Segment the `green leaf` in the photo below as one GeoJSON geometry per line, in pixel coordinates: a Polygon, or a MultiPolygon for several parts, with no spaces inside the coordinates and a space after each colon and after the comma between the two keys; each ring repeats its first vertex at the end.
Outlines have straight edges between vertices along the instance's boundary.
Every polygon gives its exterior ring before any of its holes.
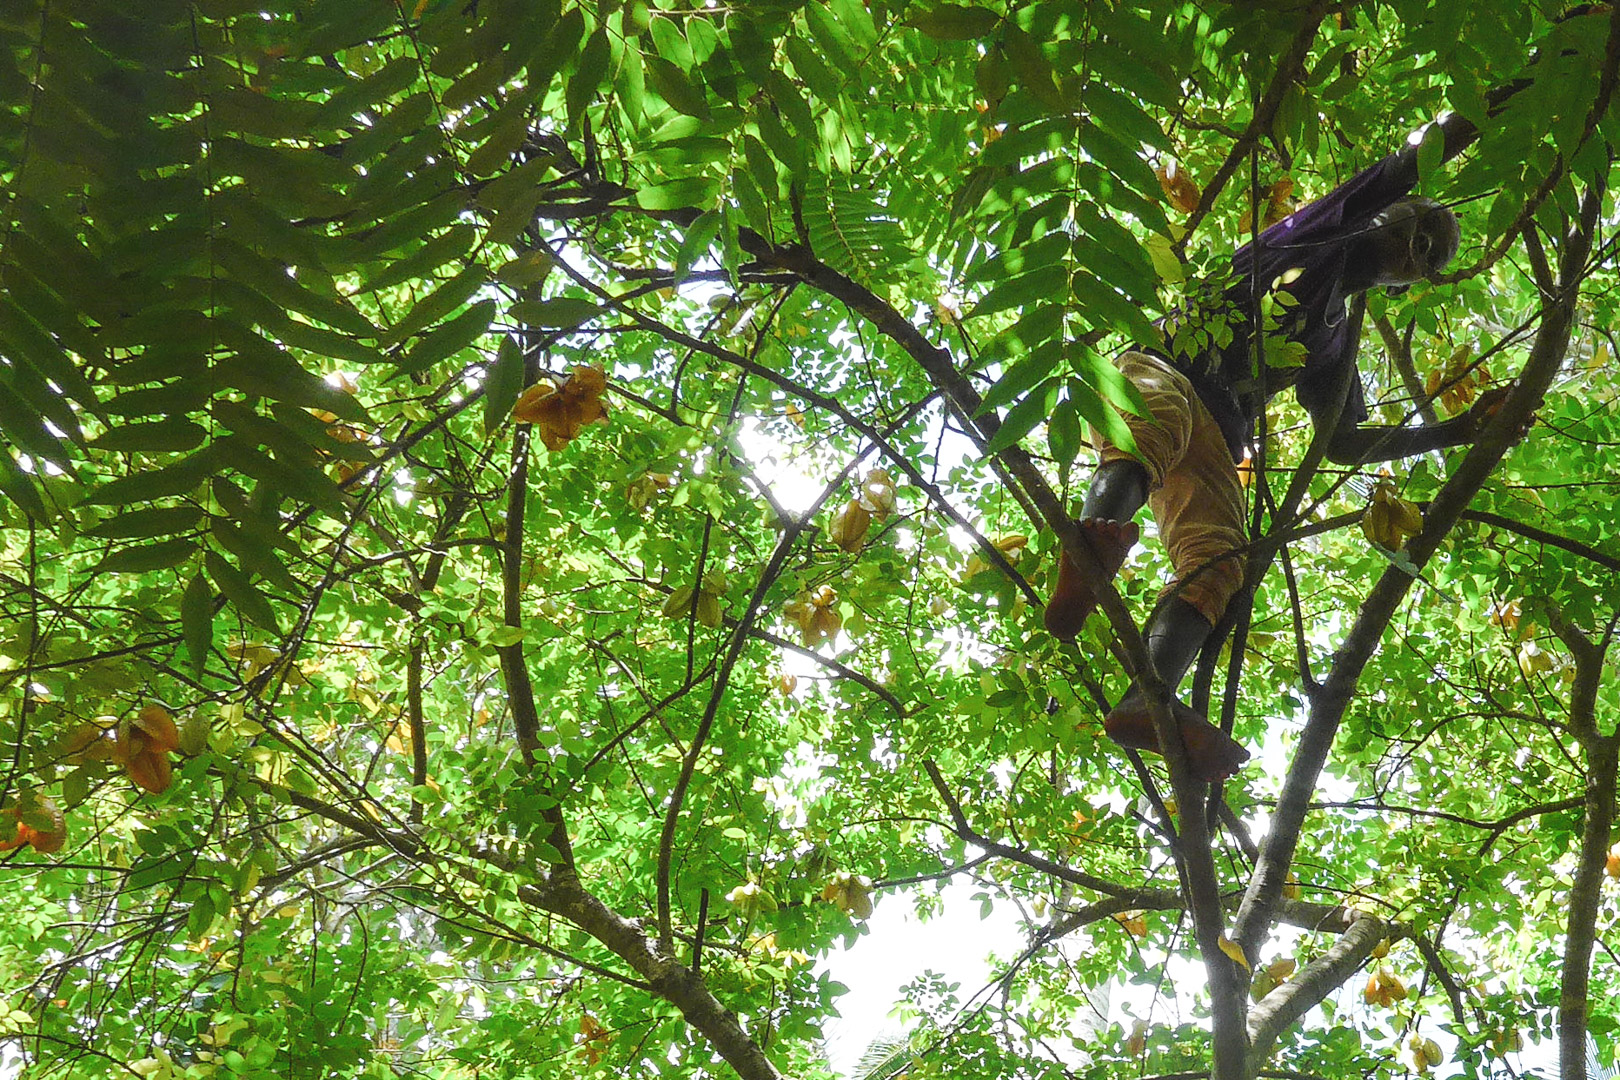
{"type": "Polygon", "coordinates": [[[385,334],[388,342],[400,342],[449,316],[484,286],[489,276],[489,269],[481,264],[474,264],[465,268],[453,278],[443,283],[422,299],[395,325],[385,334]]]}
{"type": "Polygon", "coordinates": [[[1134,340],[1145,343],[1157,343],[1157,333],[1140,308],[1103,281],[1083,271],[1076,271],[1070,278],[1069,283],[1073,298],[1085,318],[1094,326],[1112,327],[1130,334],[1134,340]]]}
{"type": "Polygon", "coordinates": [[[1064,474],[1077,458],[1085,443],[1084,436],[1074,404],[1068,396],[1057,403],[1048,421],[1048,439],[1053,456],[1064,474]]]}
{"type": "MultiPolygon", "coordinates": [[[[614,86],[618,103],[629,116],[640,116],[647,111],[645,62],[643,53],[632,39],[625,42],[622,61],[614,74],[614,86]]],[[[642,0],[633,0],[636,4],[642,0]]]]}
{"type": "Polygon", "coordinates": [[[720,214],[712,210],[701,215],[688,229],[683,239],[675,260],[674,279],[678,283],[688,275],[694,263],[706,254],[719,232],[721,221],[720,214]]]}
{"type": "Polygon", "coordinates": [[[1123,141],[1141,143],[1163,150],[1171,150],[1171,144],[1157,120],[1129,97],[1103,80],[1093,79],[1087,84],[1083,99],[1094,120],[1118,135],[1123,141]]]}
{"type": "Polygon", "coordinates": [[[542,154],[530,158],[522,164],[503,173],[483,186],[476,198],[477,205],[489,210],[500,211],[534,193],[550,171],[554,168],[555,160],[551,155],[542,154]]]}
{"type": "Polygon", "coordinates": [[[116,426],[111,428],[89,444],[94,449],[112,452],[144,452],[187,451],[200,446],[207,436],[206,429],[183,416],[173,416],[162,420],[116,426]]]}
{"type": "Polygon", "coordinates": [[[353,257],[360,260],[372,260],[396,254],[400,246],[458,221],[466,206],[466,195],[460,191],[449,191],[435,197],[400,205],[381,208],[379,212],[386,220],[357,236],[353,257]]]}
{"type": "Polygon", "coordinates": [[[853,77],[860,65],[859,54],[862,50],[839,20],[841,16],[829,5],[811,3],[804,7],[803,12],[806,24],[818,47],[834,68],[853,77]]]}
{"type": "Polygon", "coordinates": [[[392,58],[380,69],[360,79],[351,79],[340,89],[332,93],[320,105],[312,126],[328,130],[339,127],[361,111],[394,98],[412,88],[421,74],[420,62],[415,55],[403,55],[392,58]]]}
{"type": "Polygon", "coordinates": [[[685,72],[668,60],[658,56],[644,55],[643,62],[648,83],[669,105],[681,113],[701,119],[707,119],[710,115],[708,104],[703,91],[690,80],[685,72]]]}
{"type": "Polygon", "coordinates": [[[0,447],[0,491],[13,501],[22,511],[37,522],[43,522],[49,519],[49,515],[31,478],[19,468],[8,452],[0,447]]]}
{"type": "MultiPolygon", "coordinates": [[[[72,459],[66,447],[46,427],[32,399],[25,401],[22,396],[14,392],[17,384],[17,371],[8,372],[0,364],[0,431],[21,450],[36,458],[47,460],[65,470],[73,470],[72,459]]],[[[48,394],[48,390],[42,387],[39,393],[48,394]]]]}
{"type": "Polygon", "coordinates": [[[708,177],[689,177],[638,190],[636,194],[636,203],[646,210],[668,210],[710,205],[715,201],[719,192],[719,181],[708,177]]]}
{"type": "Polygon", "coordinates": [[[580,297],[563,296],[541,301],[525,301],[514,304],[508,309],[508,317],[526,325],[552,329],[572,329],[603,315],[607,312],[596,300],[580,297]]]}
{"type": "Polygon", "coordinates": [[[64,397],[51,386],[47,379],[19,357],[1,341],[0,356],[14,362],[0,364],[0,385],[9,391],[4,398],[6,428],[22,425],[42,428],[42,421],[48,421],[75,441],[83,440],[77,418],[64,397]]]}
{"type": "Polygon", "coordinates": [[[83,501],[90,505],[121,505],[191,493],[220,467],[216,452],[225,440],[220,440],[209,450],[201,451],[167,466],[133,473],[128,476],[110,481],[91,491],[83,501]]]}
{"type": "Polygon", "coordinates": [[[474,67],[458,78],[442,94],[440,104],[446,111],[459,111],[490,95],[507,80],[507,72],[504,62],[492,59],[474,67]]]}
{"type": "Polygon", "coordinates": [[[1067,400],[1072,403],[1078,414],[1115,446],[1128,453],[1133,453],[1136,448],[1134,437],[1118,412],[1104,401],[1091,386],[1078,379],[1070,379],[1067,385],[1067,400]]]}
{"type": "Polygon", "coordinates": [[[511,335],[503,335],[495,359],[488,369],[484,383],[485,392],[483,422],[486,435],[493,433],[506,419],[521,392],[524,373],[524,358],[517,342],[511,335]]]}
{"type": "Polygon", "coordinates": [[[721,263],[730,281],[738,281],[742,262],[742,254],[735,211],[727,204],[722,204],[719,214],[718,236],[721,242],[721,263]]]}
{"type": "Polygon", "coordinates": [[[364,407],[352,396],[301,366],[289,353],[231,320],[216,320],[216,330],[222,343],[227,343],[237,351],[235,362],[218,365],[216,369],[223,382],[251,394],[294,405],[325,410],[343,419],[363,423],[369,419],[364,407]]]}
{"type": "Polygon", "coordinates": [[[976,415],[981,415],[1008,404],[1041,383],[1056,369],[1062,358],[1061,343],[1053,342],[1026,355],[1005,371],[986,394],[976,415]]]}
{"type": "Polygon", "coordinates": [[[783,44],[789,58],[798,74],[822,102],[835,109],[841,108],[843,97],[843,80],[831,69],[805,40],[796,36],[790,36],[784,40],[783,44]]]}
{"type": "Polygon", "coordinates": [[[912,12],[907,19],[907,24],[937,40],[970,40],[982,38],[992,33],[1001,22],[1001,17],[989,9],[976,6],[941,3],[930,9],[912,12]]]}
{"type": "Polygon", "coordinates": [[[97,523],[83,530],[84,535],[108,539],[130,539],[172,535],[193,529],[202,518],[201,508],[191,505],[148,508],[123,513],[97,523]]]}
{"type": "Polygon", "coordinates": [[[1444,132],[1439,123],[1434,123],[1426,128],[1418,148],[1417,163],[1420,180],[1425,185],[1431,184],[1439,172],[1444,162],[1444,132]]]}
{"type": "Polygon", "coordinates": [[[296,595],[304,593],[304,587],[287,569],[273,549],[262,537],[262,529],[240,527],[226,518],[216,517],[211,520],[210,534],[216,543],[235,557],[243,569],[296,595]]]}
{"type": "Polygon", "coordinates": [[[1039,44],[1031,35],[1010,22],[1003,27],[1002,42],[1020,85],[1041,104],[1056,112],[1069,112],[1068,107],[1058,86],[1055,70],[1039,44]]]}
{"type": "Polygon", "coordinates": [[[593,99],[607,72],[609,57],[609,48],[606,28],[599,25],[587,40],[574,75],[569,81],[566,93],[566,106],[572,127],[577,127],[583,117],[585,106],[593,99]]]}
{"type": "Polygon", "coordinates": [[[523,626],[502,625],[493,629],[488,635],[488,643],[495,648],[505,648],[522,642],[528,636],[523,626]]]}
{"type": "Polygon", "coordinates": [[[367,279],[365,287],[368,291],[375,291],[427,277],[440,267],[464,257],[476,241],[476,230],[470,224],[458,223],[436,237],[431,238],[409,255],[394,261],[387,267],[367,279]]]}
{"type": "Polygon", "coordinates": [[[414,348],[398,363],[394,377],[424,371],[436,363],[454,354],[487,333],[497,309],[497,302],[492,299],[479,302],[460,315],[444,323],[422,338],[414,348]]]}
{"type": "Polygon", "coordinates": [[[184,639],[193,677],[200,677],[212,646],[214,602],[213,593],[203,573],[199,572],[189,582],[182,597],[181,608],[181,617],[184,639]]]}
{"type": "MultiPolygon", "coordinates": [[[[93,387],[58,344],[36,323],[7,297],[0,295],[0,344],[8,357],[28,363],[41,377],[54,383],[68,396],[93,412],[99,408],[97,395],[93,387]]],[[[64,430],[76,437],[78,422],[70,417],[64,430]]]]}
{"type": "Polygon", "coordinates": [[[1114,363],[1090,347],[1077,342],[1066,343],[1065,352],[1072,369],[1088,385],[1098,390],[1110,401],[1123,410],[1140,417],[1147,417],[1151,415],[1138,387],[1123,375],[1114,363]]]}
{"type": "Polygon", "coordinates": [[[275,335],[283,344],[305,351],[315,357],[349,361],[366,365],[384,362],[386,358],[379,350],[347,335],[289,317],[275,327],[275,335]]]}
{"type": "Polygon", "coordinates": [[[769,209],[752,176],[739,167],[732,170],[731,179],[731,189],[733,198],[741,209],[750,227],[761,236],[768,238],[772,235],[772,226],[769,209]]]}
{"type": "Polygon", "coordinates": [[[289,269],[261,258],[235,242],[221,239],[214,244],[213,253],[224,269],[241,282],[257,290],[274,302],[357,337],[373,337],[376,332],[371,323],[348,303],[335,297],[322,295],[289,274],[289,269]]]}
{"type": "Polygon", "coordinates": [[[251,579],[213,550],[206,550],[205,563],[208,575],[218,589],[246,619],[279,637],[281,633],[273,608],[266,596],[252,584],[251,579]]]}
{"type": "Polygon", "coordinates": [[[210,121],[222,125],[221,129],[259,136],[272,140],[291,139],[306,136],[322,109],[316,102],[283,98],[255,92],[243,86],[222,86],[209,96],[210,121]]]}
{"type": "Polygon", "coordinates": [[[986,453],[994,453],[1014,445],[1050,414],[1056,401],[1058,379],[1049,379],[1008,412],[999,429],[986,448],[986,453]]]}
{"type": "Polygon", "coordinates": [[[800,138],[810,140],[814,146],[819,139],[819,132],[808,104],[795,85],[780,72],[773,69],[765,87],[770,98],[783,113],[800,138]]]}
{"type": "Polygon", "coordinates": [[[1042,266],[997,285],[977,303],[967,317],[976,318],[1062,296],[1067,291],[1068,275],[1062,264],[1042,266]]]}
{"type": "Polygon", "coordinates": [[[1105,130],[1093,126],[1085,129],[1082,138],[1084,149],[1117,180],[1139,193],[1152,197],[1158,195],[1158,180],[1145,160],[1135,148],[1129,147],[1105,130]]]}
{"type": "Polygon", "coordinates": [[[577,55],[586,32],[583,10],[577,7],[572,7],[557,20],[538,47],[531,53],[526,62],[528,84],[542,94],[561,69],[577,55]]]}
{"type": "Polygon", "coordinates": [[[1055,231],[1029,243],[1000,251],[972,268],[965,278],[967,284],[976,284],[991,281],[1001,281],[1042,268],[1052,266],[1068,255],[1072,245],[1071,237],[1062,231],[1055,231]]]}
{"type": "Polygon", "coordinates": [[[512,200],[502,207],[490,222],[485,234],[486,241],[492,244],[510,244],[517,240],[522,233],[533,224],[536,209],[546,196],[545,189],[535,185],[515,195],[512,200]]]}
{"type": "Polygon", "coordinates": [[[291,461],[274,458],[260,452],[239,438],[215,442],[214,451],[220,462],[269,485],[281,493],[307,502],[325,511],[336,519],[346,519],[352,513],[348,497],[323,471],[306,461],[291,461]]]}
{"type": "MultiPolygon", "coordinates": [[[[807,175],[808,159],[802,144],[788,133],[774,109],[763,103],[755,109],[754,118],[762,140],[776,159],[786,166],[793,175],[802,179],[807,175]]],[[[774,190],[775,184],[769,189],[764,189],[762,181],[762,190],[774,190]]]]}
{"type": "Polygon", "coordinates": [[[176,539],[151,544],[123,548],[104,557],[95,567],[97,573],[144,573],[175,566],[192,557],[199,548],[195,539],[176,539]]]}

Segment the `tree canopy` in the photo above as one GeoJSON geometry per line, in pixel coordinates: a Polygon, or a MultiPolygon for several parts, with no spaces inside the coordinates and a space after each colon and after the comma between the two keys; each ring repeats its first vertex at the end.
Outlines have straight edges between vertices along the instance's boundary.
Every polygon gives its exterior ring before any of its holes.
{"type": "Polygon", "coordinates": [[[0,9],[0,663],[0,1043],[27,1077],[830,1076],[820,1032],[842,991],[818,962],[862,933],[875,904],[931,905],[952,880],[1028,930],[989,994],[925,979],[909,989],[914,1032],[872,1075],[983,1077],[1524,1075],[1523,1047],[1563,1080],[1613,1065],[1620,1008],[1615,838],[1620,594],[1620,388],[1612,163],[1619,140],[1620,6],[1531,0],[1338,1],[474,0],[9,0],[0,9]],[[1255,231],[1405,145],[1415,146],[1423,193],[1456,208],[1464,245],[1441,281],[1370,296],[1359,365],[1380,422],[1434,424],[1505,387],[1475,444],[1386,466],[1331,465],[1291,395],[1273,401],[1243,478],[1253,511],[1247,583],[1183,691],[1256,754],[1239,776],[1213,789],[1107,741],[1099,718],[1146,656],[1138,629],[1168,572],[1158,543],[1139,549],[1073,645],[1049,637],[1040,616],[1101,433],[1137,404],[1109,358],[1142,343],[1255,231]]]}

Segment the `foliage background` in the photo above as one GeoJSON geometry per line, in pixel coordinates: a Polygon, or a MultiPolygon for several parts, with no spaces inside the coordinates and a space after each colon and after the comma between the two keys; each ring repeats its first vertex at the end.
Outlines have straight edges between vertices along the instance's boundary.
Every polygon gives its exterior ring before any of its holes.
{"type": "Polygon", "coordinates": [[[1620,990],[1610,869],[1616,758],[1617,395],[1611,170],[1620,14],[1537,2],[903,4],[306,0],[17,0],[0,11],[0,728],[5,825],[44,827],[41,796],[65,815],[64,846],[4,854],[0,1033],[34,1076],[244,1076],[825,1075],[818,1034],[840,991],[812,962],[859,933],[870,902],[931,904],[934,885],[958,877],[1028,921],[1029,947],[971,1008],[942,982],[913,987],[918,1035],[889,1061],[912,1075],[998,1076],[1510,1074],[1521,1038],[1559,1039],[1563,1077],[1584,1076],[1588,1031],[1611,1063],[1620,990]],[[1099,702],[1119,693],[1165,565],[1150,542],[1073,648],[1039,629],[1063,520],[1087,473],[1084,424],[1114,429],[1130,401],[1106,359],[1179,301],[1185,281],[1222,264],[1284,178],[1312,199],[1447,113],[1480,135],[1450,166],[1436,137],[1419,152],[1423,192],[1458,203],[1465,247],[1447,283],[1372,298],[1362,366],[1384,423],[1429,422],[1463,409],[1473,382],[1520,380],[1476,447],[1393,465],[1391,481],[1427,522],[1400,554],[1371,546],[1357,528],[1379,470],[1323,465],[1290,398],[1274,403],[1255,475],[1255,597],[1187,687],[1261,753],[1213,800],[1159,763],[1129,762],[1100,735],[1099,702]],[[607,372],[606,417],[569,438],[509,419],[522,388],[585,364],[607,372]],[[181,724],[172,787],[145,793],[92,741],[160,701],[181,724]],[[1154,1003],[1133,1029],[1089,1022],[1107,995],[1154,1003]],[[1179,208],[1154,174],[1172,160],[1199,185],[1179,208]],[[1281,960],[1297,969],[1263,997],[1250,975],[1281,960]],[[1428,1061],[1423,1040],[1445,1030],[1449,1061],[1428,1061]]]}

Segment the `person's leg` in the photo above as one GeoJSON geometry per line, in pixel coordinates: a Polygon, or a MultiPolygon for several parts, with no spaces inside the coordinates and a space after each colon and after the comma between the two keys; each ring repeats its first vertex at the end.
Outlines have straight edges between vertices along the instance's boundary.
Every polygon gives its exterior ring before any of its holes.
{"type": "MultiPolygon", "coordinates": [[[[1100,464],[1093,478],[1076,528],[1109,581],[1118,571],[1139,537],[1139,528],[1131,519],[1148,498],[1148,471],[1140,462],[1125,457],[1100,464]]],[[[1057,585],[1044,613],[1044,625],[1051,635],[1065,641],[1075,638],[1098,601],[1093,584],[1073,560],[1063,554],[1060,561],[1057,585]]]]}
{"type": "MultiPolygon", "coordinates": [[[[1144,630],[1149,653],[1160,678],[1174,691],[1242,582],[1243,564],[1237,553],[1244,544],[1245,512],[1241,484],[1218,427],[1200,402],[1195,402],[1191,436],[1186,454],[1151,497],[1151,507],[1176,574],[1176,583],[1160,601],[1144,630]]],[[[1240,745],[1178,700],[1172,706],[1194,774],[1207,781],[1231,775],[1249,755],[1240,745]]],[[[1116,742],[1133,749],[1160,750],[1146,700],[1134,687],[1105,718],[1105,729],[1116,742]]]]}
{"type": "MultiPolygon", "coordinates": [[[[1145,631],[1150,656],[1159,675],[1174,692],[1211,631],[1211,624],[1199,610],[1175,596],[1167,596],[1159,603],[1145,631]]],[[[1170,706],[1181,735],[1191,771],[1197,778],[1211,782],[1232,775],[1249,756],[1248,751],[1194,710],[1175,698],[1170,706]]],[[[1119,746],[1162,753],[1147,700],[1135,685],[1104,718],[1105,731],[1119,746]]]]}
{"type": "MultiPolygon", "coordinates": [[[[1190,437],[1192,392],[1185,379],[1159,359],[1132,350],[1118,358],[1119,369],[1134,384],[1149,407],[1150,418],[1124,417],[1138,446],[1134,456],[1104,441],[1099,446],[1099,463],[1075,527],[1109,581],[1116,574],[1139,537],[1139,528],[1131,519],[1184,454],[1190,437]]],[[[1068,641],[1077,636],[1087,616],[1097,607],[1096,583],[1088,579],[1077,564],[1067,557],[1060,557],[1057,587],[1044,613],[1044,625],[1053,636],[1068,641]]]]}

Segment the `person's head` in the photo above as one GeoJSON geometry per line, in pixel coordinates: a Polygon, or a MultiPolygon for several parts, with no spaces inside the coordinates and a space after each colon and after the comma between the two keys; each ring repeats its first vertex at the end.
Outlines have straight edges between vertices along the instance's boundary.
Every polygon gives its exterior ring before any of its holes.
{"type": "Polygon", "coordinates": [[[1456,217],[1447,207],[1430,198],[1410,197],[1398,201],[1373,218],[1347,257],[1345,276],[1348,292],[1360,291],[1376,286],[1405,286],[1440,273],[1455,255],[1460,243],[1460,229],[1456,217]]]}

